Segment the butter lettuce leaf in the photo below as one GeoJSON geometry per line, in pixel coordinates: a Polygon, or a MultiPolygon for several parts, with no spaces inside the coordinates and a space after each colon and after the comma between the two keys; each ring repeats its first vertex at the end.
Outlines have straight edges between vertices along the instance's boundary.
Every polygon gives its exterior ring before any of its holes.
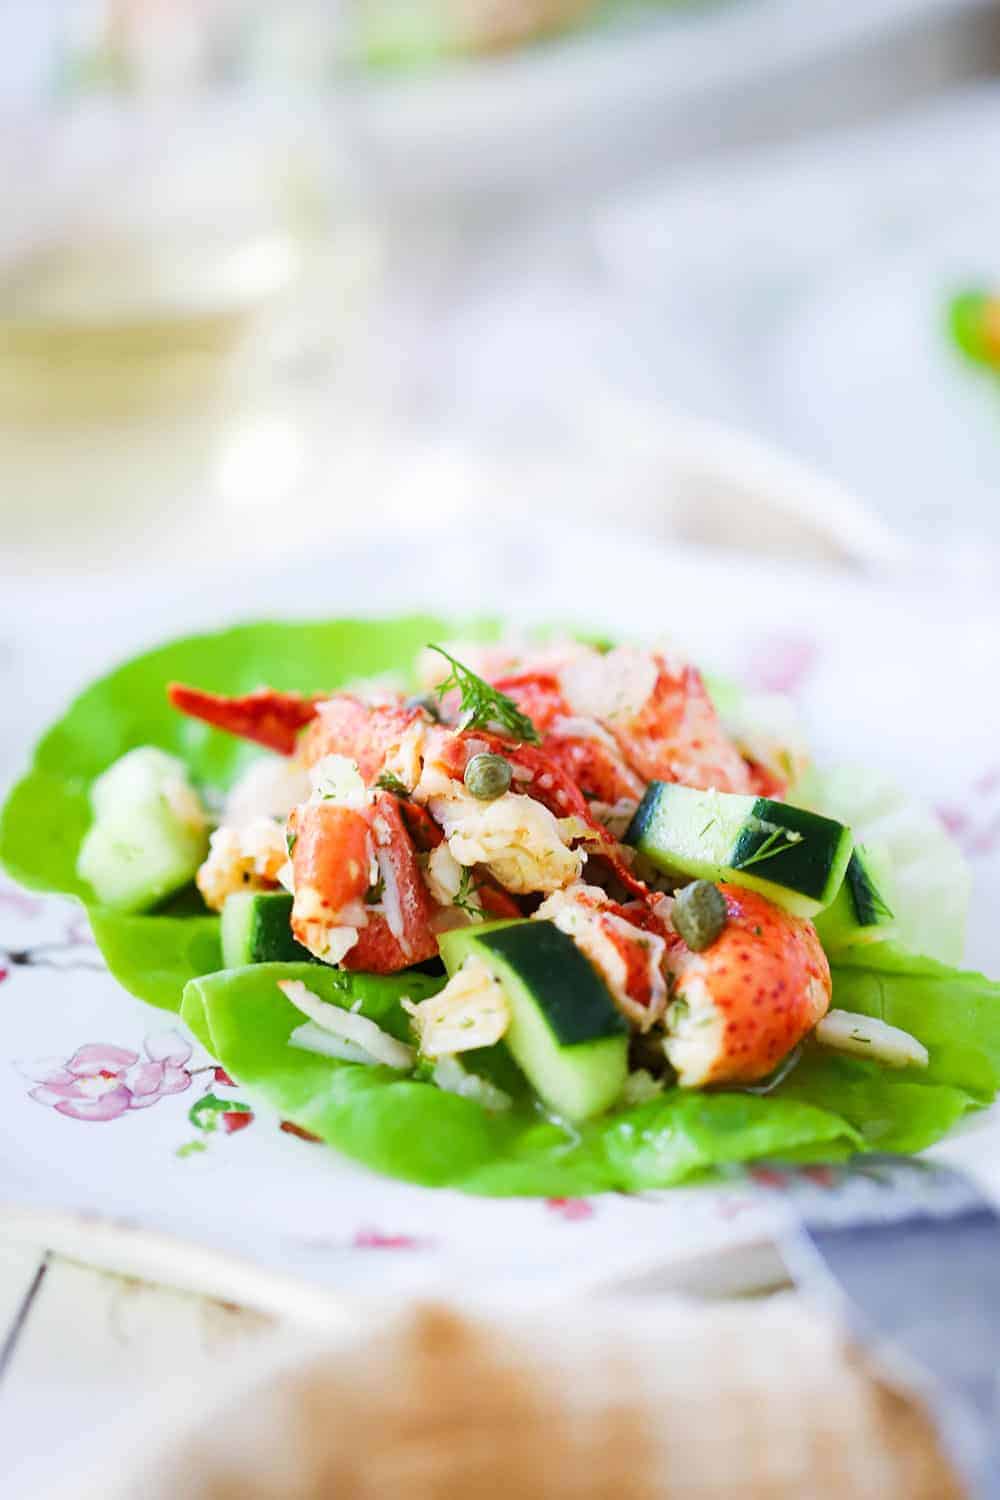
{"type": "Polygon", "coordinates": [[[435,617],[413,615],[389,619],[244,624],[222,631],[182,638],[132,659],[88,687],[37,744],[29,771],[13,787],[0,814],[0,861],[17,881],[32,889],[75,896],[86,903],[95,937],[115,977],[132,993],[156,1006],[177,1010],[187,980],[221,966],[217,918],[208,914],[196,894],[182,915],[175,899],[160,912],[134,917],[99,908],[76,869],[80,846],[91,821],[90,790],[97,777],[129,749],[152,744],[181,757],[198,787],[223,792],[261,752],[256,747],[179,713],[167,702],[166,684],[177,679],[217,693],[242,694],[262,685],[306,693],[335,690],[355,680],[390,673],[404,676],[427,641],[460,633],[488,635],[496,630],[489,622],[456,625],[435,617]]]}
{"type": "MultiPolygon", "coordinates": [[[[936,839],[927,861],[928,824],[915,820],[886,785],[852,772],[819,788],[815,805],[841,815],[867,837],[873,823],[903,871],[902,904],[909,947],[933,951],[928,959],[889,942],[839,954],[834,970],[834,1005],[887,1020],[917,1036],[931,1052],[928,1069],[896,1072],[810,1044],[792,1073],[770,1093],[667,1090],[650,1100],[571,1130],[541,1114],[502,1047],[468,1059],[512,1095],[512,1109],[490,1115],[476,1101],[443,1092],[421,1078],[306,1053],[288,1041],[303,1018],[276,988],[278,977],[300,978],[332,1003],[352,1005],[402,1039],[410,1035],[402,998],[421,999],[441,983],[418,973],[387,977],[349,975],[314,965],[268,965],[222,971],[217,917],[205,913],[194,891],[149,914],[125,916],[88,905],[95,937],[114,975],[133,995],[176,1011],[243,1089],[340,1151],[371,1168],[410,1181],[489,1194],[568,1195],[665,1187],[757,1160],[831,1161],[860,1150],[913,1151],[928,1145],[993,1097],[1000,1083],[1000,985],[946,963],[959,950],[965,891],[951,846],[936,839]],[[941,860],[955,900],[941,900],[941,860]]],[[[199,786],[222,792],[260,751],[173,711],[166,699],[166,682],[177,678],[217,692],[243,693],[263,684],[305,692],[333,690],[355,679],[404,672],[426,642],[472,632],[437,619],[409,617],[392,620],[247,625],[171,643],[129,662],[87,689],[40,742],[31,769],[12,791],[0,819],[0,860],[27,887],[75,895],[89,903],[91,894],[75,872],[79,846],[90,820],[89,787],[107,766],[137,744],[153,744],[182,757],[199,786]]]]}
{"type": "Polygon", "coordinates": [[[906,1025],[931,1048],[930,1068],[897,1072],[811,1044],[790,1076],[769,1095],[733,1090],[690,1092],[668,1087],[659,1097],[570,1129],[541,1114],[527,1091],[515,1091],[511,1110],[490,1115],[478,1104],[390,1070],[315,1056],[289,1045],[289,1035],[303,1019],[277,989],[278,978],[297,977],[334,1004],[361,1000],[361,1011],[400,1038],[407,1037],[407,1018],[397,1001],[420,983],[428,994],[436,982],[413,974],[384,979],[346,975],[308,965],[262,965],[195,978],[185,988],[182,1017],[243,1088],[340,1151],[371,1168],[410,1181],[492,1195],[558,1195],[664,1188],[756,1160],[831,1161],[865,1150],[908,1152],[926,1148],[991,1097],[1000,1061],[1000,985],[895,951],[868,959],[868,968],[837,969],[834,980],[836,1003],[906,1025]],[[957,988],[956,1016],[966,1033],[957,1045],[945,1027],[949,983],[957,988]]]}
{"type": "Polygon", "coordinates": [[[361,1001],[360,1012],[399,1037],[409,1035],[400,997],[421,998],[435,989],[435,981],[414,974],[390,977],[351,976],[310,965],[259,965],[193,979],[185,989],[182,1017],[246,1092],[356,1160],[376,1170],[427,1186],[448,1186],[491,1195],[568,1195],[669,1186],[727,1164],[812,1151],[824,1159],[847,1153],[860,1142],[852,1126],[829,1111],[800,1100],[760,1098],[745,1094],[693,1094],[674,1089],[649,1102],[571,1129],[543,1116],[525,1093],[508,1111],[489,1114],[478,1104],[389,1069],[316,1056],[289,1044],[289,1036],[304,1019],[276,987],[280,978],[299,978],[324,999],[343,1005],[361,1001]]]}

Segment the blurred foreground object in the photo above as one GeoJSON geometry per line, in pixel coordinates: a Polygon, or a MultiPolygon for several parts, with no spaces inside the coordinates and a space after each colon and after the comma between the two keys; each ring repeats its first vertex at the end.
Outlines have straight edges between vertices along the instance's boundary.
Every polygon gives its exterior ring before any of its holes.
{"type": "Polygon", "coordinates": [[[364,1330],[323,1351],[297,1352],[288,1338],[252,1368],[234,1368],[206,1412],[204,1392],[190,1392],[175,1413],[158,1415],[156,1436],[143,1432],[132,1414],[119,1454],[112,1433],[102,1433],[101,1481],[81,1500],[216,1500],[238,1494],[258,1500],[368,1500],[392,1495],[414,1500],[452,1496],[645,1500],[701,1497],[742,1500],[958,1500],[960,1492],[919,1409],[875,1380],[832,1332],[788,1296],[764,1303],[738,1305],[622,1302],[499,1323],[468,1319],[432,1307],[403,1313],[375,1331],[364,1330]],[[125,1447],[133,1457],[122,1472],[125,1447]]]}
{"type": "MultiPolygon", "coordinates": [[[[993,82],[949,95],[885,122],[776,149],[743,153],[668,180],[611,207],[598,227],[599,241],[622,295],[633,301],[632,327],[650,329],[642,348],[661,394],[704,414],[745,426],[815,465],[860,496],[897,532],[924,550],[929,567],[980,587],[993,585],[1000,537],[1000,432],[995,381],[957,354],[946,323],[949,300],[962,289],[995,291],[1000,277],[1000,197],[995,176],[968,172],[968,161],[995,157],[1000,147],[1000,88],[993,82]]],[[[963,348],[982,356],[987,304],[975,298],[961,304],[963,348]]]]}

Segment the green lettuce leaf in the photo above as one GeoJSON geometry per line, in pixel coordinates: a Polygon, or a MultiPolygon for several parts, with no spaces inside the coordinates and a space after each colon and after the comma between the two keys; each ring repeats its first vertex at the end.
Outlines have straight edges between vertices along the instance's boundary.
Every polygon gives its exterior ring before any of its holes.
{"type": "MultiPolygon", "coordinates": [[[[894,1072],[810,1045],[795,1071],[770,1093],[666,1091],[657,1098],[570,1131],[541,1115],[502,1046],[468,1058],[515,1098],[511,1111],[489,1115],[478,1104],[389,1070],[313,1056],[289,1045],[289,1035],[303,1019],[275,987],[277,977],[298,977],[335,1004],[353,1004],[400,1038],[410,1035],[401,997],[422,998],[440,983],[419,974],[379,978],[296,964],[220,972],[218,921],[183,893],[155,913],[128,916],[90,907],[93,932],[114,976],[132,993],[156,1005],[178,1009],[194,1033],[246,1090],[359,1162],[406,1180],[493,1194],[570,1194],[667,1186],[754,1159],[832,1160],[862,1149],[913,1151],[937,1139],[1000,1087],[1000,985],[939,962],[960,945],[965,888],[947,845],[926,843],[931,831],[880,781],[846,773],[818,787],[817,801],[870,837],[871,823],[904,872],[902,910],[911,946],[933,949],[937,958],[920,958],[891,943],[860,948],[839,958],[834,970],[834,1005],[884,1019],[916,1035],[931,1050],[929,1069],[894,1072]]],[[[129,662],[85,691],[40,743],[31,769],[12,791],[0,819],[0,857],[14,876],[30,887],[90,897],[75,871],[79,845],[89,822],[89,790],[94,779],[126,750],[152,743],[181,756],[200,785],[224,790],[259,751],[175,712],[166,701],[165,684],[175,677],[215,691],[240,693],[264,683],[300,691],[331,690],[357,678],[405,669],[426,641],[472,631],[439,620],[411,617],[392,621],[249,625],[173,643],[129,662]]]]}
{"type": "Polygon", "coordinates": [[[490,1194],[569,1194],[665,1187],[756,1159],[830,1161],[860,1150],[910,1152],[925,1148],[992,1096],[1000,1071],[1000,985],[886,947],[881,954],[868,949],[862,965],[839,966],[834,975],[834,1003],[886,1019],[919,1035],[932,1052],[929,1069],[897,1072],[812,1045],[786,1080],[766,1096],[737,1091],[687,1092],[670,1088],[657,1098],[568,1131],[537,1112],[527,1091],[515,1092],[513,1109],[489,1116],[476,1104],[388,1070],[317,1057],[289,1046],[287,1037],[303,1018],[275,988],[278,978],[298,977],[326,999],[345,1005],[361,997],[361,1011],[402,1039],[408,1036],[407,1019],[397,1002],[421,981],[429,994],[436,982],[412,976],[378,979],[300,965],[265,965],[193,979],[185,990],[182,1017],[241,1086],[342,1152],[376,1170],[419,1183],[490,1194]]]}
{"type": "Polygon", "coordinates": [[[128,915],[99,908],[90,908],[89,919],[94,938],[114,978],[130,993],[152,1005],[175,1011],[179,1008],[185,985],[192,979],[222,968],[222,961],[219,918],[213,915],[188,916],[128,915]]]}
{"type": "Polygon", "coordinates": [[[409,1035],[401,997],[422,998],[441,984],[421,976],[353,976],[309,965],[260,965],[192,979],[185,991],[181,1016],[249,1096],[257,1096],[286,1117],[368,1167],[408,1181],[494,1195],[568,1195],[669,1186],[717,1168],[758,1158],[814,1154],[825,1160],[856,1147],[860,1139],[851,1125],[828,1110],[798,1099],[760,1098],[740,1093],[694,1094],[672,1089],[657,1099],[570,1130],[542,1116],[525,1096],[509,1111],[489,1115],[476,1103],[390,1070],[316,1056],[290,1045],[288,1036],[305,1019],[277,989],[278,978],[299,978],[325,1000],[347,1006],[361,999],[360,1012],[401,1038],[409,1035]]]}
{"type": "Polygon", "coordinates": [[[410,616],[386,620],[344,620],[325,623],[258,623],[180,639],[131,660],[85,689],[36,747],[30,772],[14,786],[0,818],[0,861],[20,883],[34,889],[92,897],[75,870],[80,844],[90,821],[89,792],[95,778],[126,751],[140,745],[155,745],[182,757],[197,784],[225,789],[259,752],[251,745],[176,712],[166,698],[166,685],[175,678],[214,692],[242,695],[264,684],[279,689],[306,693],[336,689],[357,678],[407,670],[426,641],[451,635],[455,627],[433,617],[410,616]]]}
{"type": "Polygon", "coordinates": [[[950,964],[960,964],[965,947],[965,934],[971,891],[971,873],[965,857],[934,812],[905,793],[888,777],[862,768],[845,766],[826,771],[810,770],[806,804],[850,826],[858,843],[870,844],[887,858],[891,872],[891,888],[884,893],[895,916],[898,941],[906,948],[950,964]]]}
{"type": "Polygon", "coordinates": [[[930,1065],[916,1075],[923,1083],[950,1085],[961,1089],[980,1102],[989,1102],[1000,1086],[1000,984],[976,972],[959,970],[926,957],[916,955],[895,944],[885,943],[848,951],[833,966],[833,1004],[845,1010],[871,1015],[916,1036],[930,1051],[930,1065]]]}
{"type": "Polygon", "coordinates": [[[206,914],[199,898],[182,917],[177,900],[160,912],[134,918],[93,906],[93,891],[76,874],[80,845],[90,823],[90,788],[98,776],[125,752],[140,745],[156,745],[183,758],[198,786],[224,791],[260,752],[253,746],[176,712],[166,698],[167,682],[177,679],[211,691],[240,695],[263,684],[304,693],[337,689],[356,679],[409,670],[416,655],[430,639],[495,634],[496,626],[484,621],[458,625],[434,617],[408,616],[393,619],[243,624],[224,631],[182,638],[133,659],[85,689],[37,745],[30,770],[13,788],[0,815],[0,861],[14,878],[29,888],[75,896],[86,902],[96,939],[115,977],[132,993],[154,1005],[177,1010],[186,981],[221,966],[217,918],[206,914]]]}

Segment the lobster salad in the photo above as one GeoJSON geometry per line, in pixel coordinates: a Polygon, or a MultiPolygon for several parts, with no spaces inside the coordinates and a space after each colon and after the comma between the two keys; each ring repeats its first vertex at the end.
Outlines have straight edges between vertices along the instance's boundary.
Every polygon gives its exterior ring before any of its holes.
{"type": "Polygon", "coordinates": [[[462,640],[398,620],[370,661],[356,643],[368,624],[251,627],[153,652],[89,690],[52,735],[91,760],[82,805],[76,766],[72,880],[25,867],[30,812],[54,760],[51,735],[6,807],[3,857],[17,876],[82,895],[112,973],[142,998],[174,1007],[231,1076],[263,1095],[295,1127],[396,1176],[502,1194],[658,1187],[759,1157],[825,1161],[863,1149],[919,1149],[993,1095],[1000,1073],[1000,991],[985,978],[952,968],[967,877],[944,832],[874,777],[818,775],[786,704],[757,705],[667,649],[556,637],[540,643],[462,640]],[[245,686],[258,663],[285,662],[299,639],[324,628],[346,639],[324,683],[316,640],[308,641],[302,687],[245,686]],[[102,712],[133,741],[95,765],[94,739],[113,742],[102,712]],[[380,670],[358,681],[348,658],[380,670]]]}

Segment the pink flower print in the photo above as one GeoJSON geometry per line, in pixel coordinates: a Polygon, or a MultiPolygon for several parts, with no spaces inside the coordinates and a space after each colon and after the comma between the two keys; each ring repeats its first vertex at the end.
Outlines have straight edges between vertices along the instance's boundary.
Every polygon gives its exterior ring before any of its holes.
{"type": "Polygon", "coordinates": [[[961,805],[951,804],[936,808],[939,819],[968,857],[992,855],[1000,846],[1000,768],[992,766],[977,777],[967,798],[961,805]]]}
{"type": "Polygon", "coordinates": [[[358,1229],[351,1242],[353,1248],[357,1250],[417,1250],[422,1248],[426,1242],[419,1238],[405,1233],[387,1233],[372,1227],[358,1229]]]}
{"type": "Polygon", "coordinates": [[[592,1204],[585,1199],[562,1197],[551,1197],[545,1200],[547,1209],[567,1222],[578,1222],[591,1218],[595,1211],[592,1204]]]}
{"type": "Polygon", "coordinates": [[[936,810],[937,816],[947,832],[955,839],[961,841],[967,829],[968,819],[965,813],[954,807],[941,805],[936,810]]]}
{"type": "Polygon", "coordinates": [[[806,636],[789,634],[769,638],[758,643],[754,650],[745,675],[748,686],[767,692],[793,694],[802,687],[815,668],[820,654],[816,642],[806,636]]]}
{"type": "Polygon", "coordinates": [[[1000,766],[991,766],[979,776],[973,784],[973,791],[979,796],[988,796],[1000,791],[1000,766]]]}
{"type": "Polygon", "coordinates": [[[16,1065],[22,1074],[38,1086],[28,1092],[31,1099],[75,1120],[110,1121],[134,1109],[147,1108],[165,1096],[183,1091],[191,1085],[191,1075],[185,1066],[191,1058],[191,1046],[177,1031],[170,1030],[148,1036],[144,1041],[145,1058],[131,1050],[105,1044],[87,1044],[77,1050],[64,1064],[54,1059],[16,1065]]]}
{"type": "Polygon", "coordinates": [[[96,946],[87,916],[77,914],[67,924],[65,930],[65,940],[68,946],[83,946],[92,947],[96,946]]]}
{"type": "Polygon", "coordinates": [[[190,1086],[191,1076],[186,1067],[192,1055],[192,1046],[178,1031],[170,1029],[149,1036],[145,1039],[144,1046],[149,1062],[140,1062],[130,1073],[127,1082],[133,1094],[129,1107],[135,1109],[148,1107],[166,1095],[182,1092],[190,1086]]]}
{"type": "Polygon", "coordinates": [[[39,898],[30,896],[19,890],[4,883],[0,887],[0,907],[5,907],[23,916],[30,918],[40,914],[44,906],[43,901],[39,898]]]}

